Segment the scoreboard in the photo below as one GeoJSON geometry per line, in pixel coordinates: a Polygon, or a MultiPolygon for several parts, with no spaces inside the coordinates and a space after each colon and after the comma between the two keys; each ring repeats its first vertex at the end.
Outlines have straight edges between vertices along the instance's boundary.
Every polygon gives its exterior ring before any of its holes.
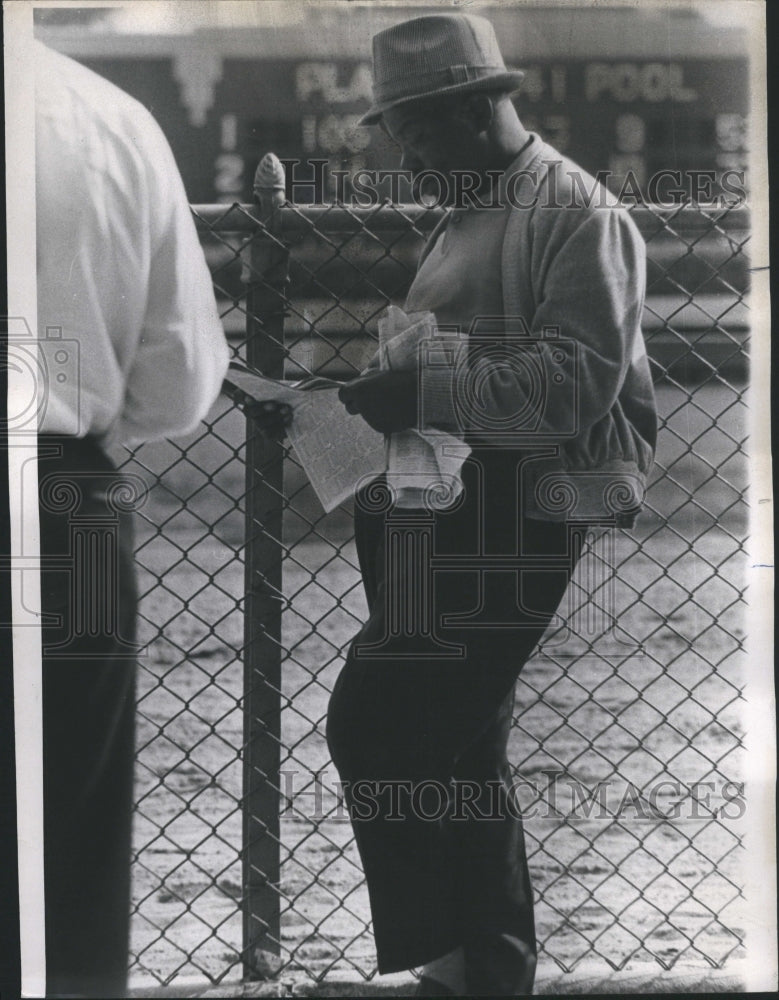
{"type": "MultiPolygon", "coordinates": [[[[225,56],[210,81],[206,65],[184,77],[172,57],[145,57],[79,56],[80,60],[139,99],[154,113],[171,144],[192,202],[250,201],[253,173],[260,158],[270,150],[283,159],[302,161],[287,174],[296,202],[332,200],[335,171],[345,171],[347,177],[362,169],[389,169],[399,166],[399,153],[379,129],[356,126],[371,100],[371,63],[352,59],[256,58],[225,56]]],[[[647,200],[673,199],[675,190],[698,191],[704,201],[738,188],[747,189],[748,63],[746,57],[700,58],[689,56],[675,59],[549,59],[519,62],[527,76],[514,102],[524,123],[590,172],[608,171],[611,190],[620,191],[630,175],[647,200]]]]}

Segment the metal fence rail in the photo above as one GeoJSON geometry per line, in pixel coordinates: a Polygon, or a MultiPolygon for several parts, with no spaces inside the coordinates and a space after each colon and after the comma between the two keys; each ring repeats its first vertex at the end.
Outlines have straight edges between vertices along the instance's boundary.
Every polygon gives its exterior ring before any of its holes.
{"type": "MultiPolygon", "coordinates": [[[[613,969],[638,961],[678,970],[702,962],[718,968],[739,952],[743,812],[740,701],[744,622],[746,304],[748,219],[743,207],[658,209],[641,205],[632,211],[648,246],[648,296],[644,327],[662,414],[659,450],[646,510],[633,531],[593,542],[571,586],[566,618],[576,623],[573,640],[560,645],[552,635],[525,669],[518,685],[512,745],[534,883],[541,965],[566,972],[596,957],[613,969]]],[[[223,398],[198,433],[183,441],[141,446],[128,459],[127,468],[144,476],[151,490],[140,518],[138,552],[146,655],[141,659],[131,981],[140,986],[197,974],[216,982],[228,976],[375,974],[367,894],[322,731],[327,701],[343,652],[365,613],[347,506],[325,516],[289,447],[256,436],[231,401],[223,398]]],[[[194,209],[233,352],[276,377],[315,372],[345,377],[362,369],[374,349],[377,318],[389,301],[402,302],[421,242],[441,213],[412,206],[384,205],[375,209],[279,204],[279,195],[263,189],[255,206],[201,206],[194,209]]]]}

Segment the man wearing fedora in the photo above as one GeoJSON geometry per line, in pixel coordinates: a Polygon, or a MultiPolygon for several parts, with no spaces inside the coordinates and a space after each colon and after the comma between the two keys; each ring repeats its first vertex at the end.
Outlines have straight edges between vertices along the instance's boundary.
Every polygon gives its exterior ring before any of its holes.
{"type": "Polygon", "coordinates": [[[328,743],[341,777],[369,888],[379,969],[383,973],[424,966],[418,995],[513,995],[532,992],[536,961],[533,903],[521,821],[515,801],[507,755],[515,680],[554,617],[575,566],[584,528],[593,524],[631,526],[641,503],[657,437],[654,395],[640,327],[645,279],[644,244],[628,215],[607,196],[583,199],[576,192],[599,190],[596,182],[523,126],[511,101],[523,74],[506,69],[491,24],[481,17],[446,13],[411,19],[380,32],[373,40],[374,102],[363,123],[380,125],[402,149],[402,166],[417,176],[434,171],[441,189],[454,190],[457,172],[467,172],[476,198],[449,211],[426,245],[404,310],[433,312],[438,327],[462,331],[442,363],[428,364],[423,353],[408,371],[382,371],[375,365],[340,391],[345,407],[387,435],[425,425],[457,435],[472,449],[461,470],[462,491],[449,507],[408,512],[375,503],[375,483],[356,497],[355,532],[370,617],[353,641],[333,693],[328,714],[328,743]],[[412,592],[414,567],[386,550],[389,527],[400,514],[427,526],[439,567],[429,578],[432,626],[423,637],[396,627],[398,596],[412,592]]]}

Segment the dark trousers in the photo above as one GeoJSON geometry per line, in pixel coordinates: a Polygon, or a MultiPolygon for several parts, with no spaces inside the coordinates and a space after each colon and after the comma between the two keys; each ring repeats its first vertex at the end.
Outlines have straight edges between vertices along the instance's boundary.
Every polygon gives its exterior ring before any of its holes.
{"type": "Polygon", "coordinates": [[[532,989],[536,951],[532,896],[521,819],[511,792],[511,773],[506,753],[512,718],[514,682],[557,610],[578,557],[578,536],[564,524],[523,519],[512,484],[516,478],[516,456],[499,453],[471,459],[463,470],[465,493],[452,512],[374,510],[379,485],[357,497],[355,519],[356,543],[369,606],[369,618],[353,641],[330,701],[327,735],[332,758],[340,774],[368,885],[380,972],[385,973],[419,966],[462,945],[474,980],[469,989],[511,994],[532,989]],[[523,571],[489,569],[488,558],[521,554],[526,561],[523,571]],[[432,571],[420,580],[419,565],[432,553],[432,571]],[[409,613],[409,599],[420,611],[409,629],[409,613]],[[447,622],[446,615],[470,615],[468,622],[447,622]],[[443,644],[461,645],[459,652],[443,644]]]}
{"type": "Polygon", "coordinates": [[[112,465],[94,442],[40,436],[38,465],[42,569],[43,659],[44,874],[47,996],[126,996],[130,899],[130,849],[134,751],[135,619],[137,600],[134,577],[132,519],[112,465]]]}

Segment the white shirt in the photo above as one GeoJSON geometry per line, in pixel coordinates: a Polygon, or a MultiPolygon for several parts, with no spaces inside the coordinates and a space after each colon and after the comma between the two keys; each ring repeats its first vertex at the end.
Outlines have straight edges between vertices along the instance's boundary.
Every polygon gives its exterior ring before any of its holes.
{"type": "Polygon", "coordinates": [[[173,154],[157,123],[140,103],[85,67],[36,42],[36,164],[38,287],[38,336],[44,365],[49,365],[41,390],[48,390],[39,421],[40,432],[98,436],[107,447],[184,433],[196,427],[220,392],[229,354],[215,302],[211,281],[173,154]]]}

